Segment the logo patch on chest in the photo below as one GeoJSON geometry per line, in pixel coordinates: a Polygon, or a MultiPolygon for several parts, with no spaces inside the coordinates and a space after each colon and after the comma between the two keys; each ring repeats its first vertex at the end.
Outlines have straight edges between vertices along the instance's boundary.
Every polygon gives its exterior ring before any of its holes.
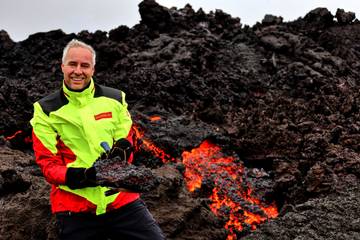
{"type": "Polygon", "coordinates": [[[95,120],[98,120],[106,118],[112,118],[112,112],[102,112],[104,113],[100,113],[96,115],[94,115],[95,120]]]}

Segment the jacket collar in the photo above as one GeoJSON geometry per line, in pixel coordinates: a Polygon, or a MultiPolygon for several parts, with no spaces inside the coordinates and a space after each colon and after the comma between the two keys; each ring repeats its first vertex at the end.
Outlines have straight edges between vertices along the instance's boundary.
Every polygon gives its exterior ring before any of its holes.
{"type": "Polygon", "coordinates": [[[95,87],[93,79],[91,78],[89,85],[84,89],[81,91],[74,91],[70,89],[66,86],[65,82],[63,80],[63,92],[66,98],[68,99],[70,103],[72,103],[76,105],[83,106],[88,103],[88,101],[92,98],[93,98],[95,91],[95,87]]]}

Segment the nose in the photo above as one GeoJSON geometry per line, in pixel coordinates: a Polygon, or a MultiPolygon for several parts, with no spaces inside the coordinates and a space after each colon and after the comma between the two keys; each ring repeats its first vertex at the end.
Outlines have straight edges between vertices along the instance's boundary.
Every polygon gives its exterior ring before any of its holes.
{"type": "Polygon", "coordinates": [[[79,66],[78,64],[74,69],[74,73],[77,74],[81,74],[82,73],[81,68],[80,64],[79,66]]]}

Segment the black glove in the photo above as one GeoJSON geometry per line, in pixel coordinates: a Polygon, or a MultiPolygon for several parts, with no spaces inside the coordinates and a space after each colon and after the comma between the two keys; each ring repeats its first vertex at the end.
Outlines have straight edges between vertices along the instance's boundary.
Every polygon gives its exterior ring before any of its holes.
{"type": "Polygon", "coordinates": [[[121,138],[114,143],[109,155],[108,158],[113,158],[117,156],[119,156],[121,160],[127,162],[130,157],[130,156],[133,151],[133,147],[131,143],[126,139],[125,138],[121,138]]]}
{"type": "Polygon", "coordinates": [[[88,187],[92,187],[97,186],[96,181],[96,171],[94,167],[86,168],[71,168],[71,167],[67,169],[65,185],[66,185],[71,189],[78,189],[88,187]]]}

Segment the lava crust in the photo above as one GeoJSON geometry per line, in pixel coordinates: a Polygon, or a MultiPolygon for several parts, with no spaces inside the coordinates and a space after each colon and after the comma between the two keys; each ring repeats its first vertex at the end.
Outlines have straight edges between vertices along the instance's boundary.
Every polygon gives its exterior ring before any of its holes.
{"type": "Polygon", "coordinates": [[[157,187],[159,183],[157,178],[150,169],[143,166],[136,166],[122,161],[120,157],[115,157],[111,159],[105,159],[97,160],[94,165],[96,172],[96,180],[99,185],[108,187],[117,188],[122,188],[134,192],[147,192],[152,190],[157,187]]]}

